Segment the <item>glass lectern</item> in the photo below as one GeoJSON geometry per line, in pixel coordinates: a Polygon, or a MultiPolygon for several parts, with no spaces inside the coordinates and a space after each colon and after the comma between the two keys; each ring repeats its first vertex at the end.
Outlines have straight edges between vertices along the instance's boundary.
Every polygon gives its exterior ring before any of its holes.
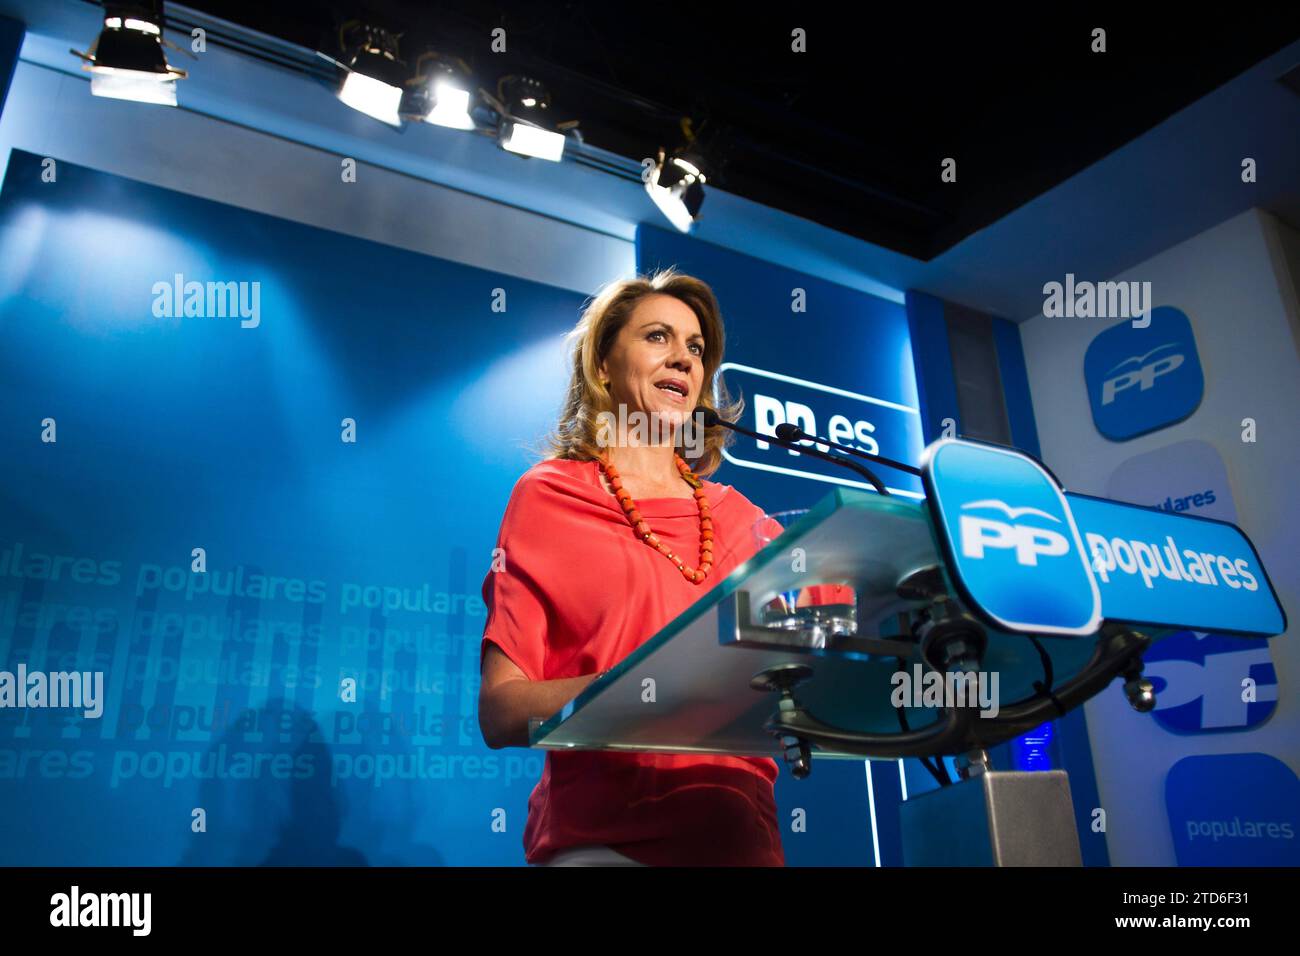
{"type": "Polygon", "coordinates": [[[1152,686],[1141,678],[1141,653],[1164,632],[1107,624],[1089,638],[1011,633],[989,628],[963,606],[939,552],[930,514],[921,503],[838,488],[555,715],[533,721],[530,739],[534,747],[760,755],[783,759],[797,778],[809,774],[813,757],[839,759],[958,756],[963,781],[905,804],[904,831],[907,864],[1079,864],[1079,850],[1065,773],[1058,771],[1023,774],[989,769],[984,750],[1066,713],[1122,675],[1133,706],[1148,710],[1152,686]],[[782,593],[821,584],[849,584],[855,599],[852,628],[827,629],[812,615],[803,626],[771,626],[759,612],[782,593]],[[967,689],[967,697],[926,701],[907,685],[926,678],[936,687],[941,676],[947,691],[967,689]]]}

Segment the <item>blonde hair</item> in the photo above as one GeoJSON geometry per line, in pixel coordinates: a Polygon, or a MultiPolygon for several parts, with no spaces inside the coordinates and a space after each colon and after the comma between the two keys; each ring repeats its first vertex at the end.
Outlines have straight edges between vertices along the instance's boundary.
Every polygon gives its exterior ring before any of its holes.
{"type": "MultiPolygon", "coordinates": [[[[705,345],[702,359],[705,384],[696,409],[711,408],[724,420],[737,421],[744,407],[743,399],[732,401],[717,371],[723,360],[725,333],[721,313],[714,293],[704,281],[668,268],[647,276],[616,281],[605,286],[588,303],[577,325],[569,332],[566,340],[572,344],[571,377],[557,424],[547,438],[547,459],[594,460],[602,455],[597,439],[598,415],[615,411],[609,389],[600,382],[598,370],[636,306],[649,295],[671,295],[692,309],[699,322],[705,345]]],[[[704,429],[703,451],[697,459],[686,459],[696,474],[703,477],[713,474],[722,463],[722,449],[733,440],[730,431],[718,424],[704,429]]]]}

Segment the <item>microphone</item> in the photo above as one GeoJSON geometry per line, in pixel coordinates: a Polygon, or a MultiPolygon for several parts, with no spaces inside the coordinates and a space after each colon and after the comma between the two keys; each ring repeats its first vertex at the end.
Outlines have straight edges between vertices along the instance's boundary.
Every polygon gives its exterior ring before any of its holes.
{"type": "Polygon", "coordinates": [[[856,472],[868,481],[879,494],[889,497],[889,492],[882,482],[868,469],[851,460],[826,453],[813,448],[800,447],[795,443],[780,437],[760,434],[723,419],[715,410],[707,408],[697,408],[697,412],[702,416],[705,427],[720,426],[757,440],[776,444],[782,447],[845,467],[856,472]]]}
{"type": "Polygon", "coordinates": [[[838,444],[825,439],[809,435],[796,425],[792,423],[783,423],[776,426],[775,433],[778,437],[788,441],[795,441],[808,440],[834,448],[852,455],[909,473],[916,476],[921,474],[920,469],[897,461],[868,453],[855,448],[838,444]]]}

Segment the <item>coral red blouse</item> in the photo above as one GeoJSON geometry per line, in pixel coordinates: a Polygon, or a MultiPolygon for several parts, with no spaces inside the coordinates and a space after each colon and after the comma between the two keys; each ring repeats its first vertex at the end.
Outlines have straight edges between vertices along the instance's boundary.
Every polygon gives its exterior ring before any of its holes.
{"type": "MultiPolygon", "coordinates": [[[[502,521],[497,546],[503,549],[505,569],[486,574],[481,591],[489,613],[481,645],[481,660],[489,642],[496,644],[530,680],[566,679],[612,668],[759,549],[752,528],[763,512],[732,487],[704,480],[714,526],[713,568],[702,584],[691,584],[670,560],[638,539],[614,496],[602,487],[597,462],[553,459],[534,464],[516,483],[502,521]]],[[[543,863],[564,848],[601,844],[649,865],[785,865],[772,787],[779,771],[774,759],[742,756],[547,750],[543,775],[531,794],[523,841],[527,863],[543,863]]],[[[659,537],[690,566],[698,564],[699,520],[694,498],[638,499],[638,509],[659,537]]]]}

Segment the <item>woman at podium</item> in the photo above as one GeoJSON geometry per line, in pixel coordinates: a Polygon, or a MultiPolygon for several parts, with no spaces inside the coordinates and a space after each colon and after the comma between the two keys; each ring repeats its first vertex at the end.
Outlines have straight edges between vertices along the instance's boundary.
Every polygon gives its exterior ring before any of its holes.
{"type": "MultiPolygon", "coordinates": [[[[690,415],[698,407],[714,408],[723,418],[739,414],[715,374],[723,360],[724,328],[715,295],[702,280],[670,271],[611,284],[591,301],[569,337],[573,347],[570,383],[547,456],[522,475],[511,493],[482,592],[489,611],[481,646],[480,727],[490,748],[529,745],[529,718],[550,716],[679,614],[758,549],[753,527],[764,513],[734,488],[704,479],[720,465],[725,429],[705,427],[690,415]]],[[[527,863],[543,865],[784,865],[773,791],[778,768],[774,759],[741,756],[547,750],[543,775],[532,792],[523,839],[527,863]]]]}

